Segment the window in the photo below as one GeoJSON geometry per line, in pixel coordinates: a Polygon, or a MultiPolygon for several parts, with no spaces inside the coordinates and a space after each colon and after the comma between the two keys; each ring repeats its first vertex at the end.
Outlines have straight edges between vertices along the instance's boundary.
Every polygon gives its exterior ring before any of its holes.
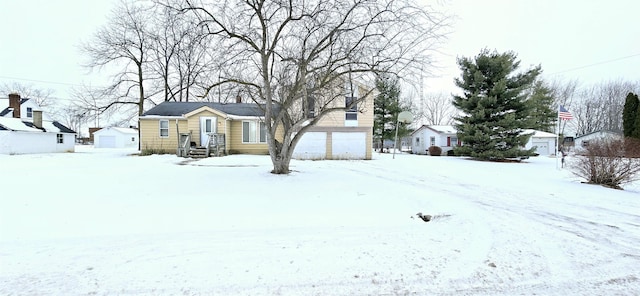
{"type": "Polygon", "coordinates": [[[27,115],[25,115],[29,118],[32,118],[33,116],[33,109],[31,107],[27,107],[27,115]]]}
{"type": "Polygon", "coordinates": [[[447,146],[451,146],[449,147],[456,146],[460,146],[460,143],[458,142],[458,138],[455,136],[451,137],[447,137],[447,146]]]}
{"type": "Polygon", "coordinates": [[[242,143],[266,143],[266,127],[264,122],[252,121],[242,121],[242,143]]]}
{"type": "Polygon", "coordinates": [[[356,101],[357,101],[359,95],[358,90],[358,86],[351,81],[347,81],[345,84],[345,108],[347,108],[345,115],[345,120],[352,120],[357,121],[358,109],[356,101]]]}
{"type": "Polygon", "coordinates": [[[420,138],[418,137],[416,137],[416,145],[420,145],[420,138]]]}
{"type": "Polygon", "coordinates": [[[160,120],[159,125],[160,125],[159,127],[160,137],[169,137],[169,124],[168,120],[160,120]]]}
{"type": "Polygon", "coordinates": [[[135,137],[131,137],[131,141],[134,142],[135,142],[135,137]]]}
{"type": "Polygon", "coordinates": [[[353,103],[358,99],[355,97],[351,97],[347,96],[345,100],[345,107],[348,108],[345,115],[345,120],[357,120],[357,103],[353,103]]]}
{"type": "Polygon", "coordinates": [[[307,105],[307,111],[306,109],[307,114],[307,118],[313,118],[316,116],[315,111],[315,100],[313,97],[309,96],[308,98],[307,105]]]}
{"type": "Polygon", "coordinates": [[[57,142],[58,144],[62,144],[64,143],[64,139],[63,134],[57,134],[56,137],[57,138],[57,142]]]}
{"type": "Polygon", "coordinates": [[[435,137],[430,137],[430,146],[435,146],[435,137]]]}

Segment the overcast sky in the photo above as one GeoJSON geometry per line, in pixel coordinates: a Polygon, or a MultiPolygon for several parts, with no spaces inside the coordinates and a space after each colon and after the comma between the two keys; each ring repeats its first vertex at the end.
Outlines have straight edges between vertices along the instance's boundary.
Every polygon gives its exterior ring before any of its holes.
{"type": "MultiPolygon", "coordinates": [[[[483,48],[495,49],[501,52],[511,50],[517,54],[523,68],[540,64],[546,78],[577,79],[584,85],[619,79],[640,81],[640,22],[638,18],[640,2],[636,0],[583,1],[571,0],[441,0],[457,18],[447,43],[442,48],[443,55],[437,57],[441,67],[438,72],[439,78],[425,78],[425,92],[454,92],[453,79],[460,74],[456,64],[456,57],[462,56],[473,57],[483,48]]],[[[0,84],[17,82],[41,89],[53,89],[55,97],[68,98],[70,87],[84,83],[98,85],[105,82],[99,80],[97,75],[87,75],[87,70],[79,66],[85,61],[78,51],[79,42],[89,40],[92,35],[107,19],[115,0],[88,1],[84,0],[24,0],[18,1],[0,0],[0,10],[2,17],[0,28],[0,84]]]]}

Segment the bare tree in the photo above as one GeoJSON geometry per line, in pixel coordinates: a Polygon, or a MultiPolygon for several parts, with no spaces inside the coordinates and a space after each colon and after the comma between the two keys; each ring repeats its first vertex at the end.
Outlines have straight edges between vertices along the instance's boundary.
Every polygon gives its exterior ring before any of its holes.
{"type": "Polygon", "coordinates": [[[443,93],[430,93],[425,96],[424,102],[422,107],[421,114],[423,115],[424,123],[430,125],[448,125],[453,124],[453,118],[458,110],[453,106],[451,96],[447,94],[443,93]]]}
{"type": "Polygon", "coordinates": [[[211,50],[225,53],[216,55],[224,58],[217,64],[221,79],[210,87],[226,83],[241,85],[255,102],[264,105],[269,150],[275,174],[289,174],[289,165],[294,148],[304,133],[321,119],[332,112],[345,111],[351,108],[360,108],[372,87],[372,72],[401,72],[407,65],[420,62],[416,57],[444,36],[439,29],[446,25],[446,18],[433,11],[407,0],[368,1],[364,0],[294,1],[241,0],[216,1],[185,0],[173,5],[179,10],[190,13],[199,20],[199,26],[207,31],[215,46],[211,50]],[[307,111],[312,105],[314,110],[314,117],[309,118],[307,111]],[[370,88],[357,87],[359,82],[368,82],[370,88]],[[281,141],[276,138],[276,130],[283,131],[281,141]]]}
{"type": "MultiPolygon", "coordinates": [[[[560,81],[562,80],[551,80],[547,85],[551,91],[551,95],[554,99],[554,108],[557,112],[560,104],[573,112],[573,102],[576,97],[577,92],[579,84],[579,80],[560,81]]],[[[566,125],[570,122],[574,121],[560,121],[559,132],[561,134],[565,134],[566,125]]]]}
{"type": "Polygon", "coordinates": [[[622,132],[622,116],[626,95],[630,92],[637,92],[640,88],[640,82],[620,81],[610,81],[594,85],[581,91],[579,95],[580,99],[574,102],[573,112],[576,119],[575,121],[576,135],[582,135],[597,131],[604,130],[622,132]]]}
{"type": "Polygon", "coordinates": [[[117,106],[120,108],[127,105],[137,107],[137,114],[142,115],[144,108],[144,104],[152,96],[144,91],[147,83],[148,68],[151,62],[149,54],[153,41],[149,34],[151,29],[148,24],[152,6],[147,1],[136,1],[122,0],[114,10],[108,24],[97,31],[92,40],[83,44],[80,49],[90,58],[86,67],[93,69],[100,69],[106,67],[122,67],[113,78],[113,83],[103,91],[110,95],[105,102],[99,102],[98,111],[103,112],[117,106]]]}
{"type": "Polygon", "coordinates": [[[53,98],[52,96],[54,91],[51,89],[41,89],[34,86],[30,84],[27,85],[14,82],[10,84],[6,83],[0,86],[0,93],[6,95],[10,93],[18,93],[23,98],[34,99],[37,104],[42,107],[46,107],[51,105],[53,98]]]}
{"type": "Polygon", "coordinates": [[[151,65],[156,89],[162,89],[162,101],[188,101],[192,98],[198,99],[206,90],[201,86],[210,72],[208,63],[213,62],[207,51],[208,46],[205,32],[189,18],[164,5],[155,5],[151,27],[155,29],[149,33],[153,41],[149,54],[153,56],[151,65]]]}

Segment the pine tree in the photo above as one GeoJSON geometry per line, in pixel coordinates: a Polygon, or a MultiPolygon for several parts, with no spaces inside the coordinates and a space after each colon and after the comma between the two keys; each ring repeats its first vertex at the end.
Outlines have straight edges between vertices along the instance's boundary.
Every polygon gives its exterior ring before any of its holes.
{"type": "Polygon", "coordinates": [[[557,112],[554,106],[554,100],[551,89],[545,85],[543,81],[535,81],[530,97],[526,100],[530,111],[530,118],[529,128],[549,132],[554,132],[555,121],[557,120],[557,112]]]}
{"type": "Polygon", "coordinates": [[[625,137],[633,137],[640,138],[640,101],[637,95],[630,92],[627,96],[625,102],[623,112],[623,132],[625,137]]]}
{"type": "Polygon", "coordinates": [[[513,52],[501,53],[485,49],[473,59],[464,57],[458,59],[458,64],[462,72],[461,77],[455,79],[455,84],[463,90],[463,96],[454,96],[452,104],[464,114],[456,118],[459,139],[463,142],[463,146],[455,148],[455,153],[459,155],[466,155],[485,160],[499,160],[533,155],[533,148],[528,150],[523,149],[530,136],[522,133],[530,123],[530,107],[526,101],[527,97],[526,90],[531,88],[533,83],[541,72],[540,66],[528,70],[522,73],[515,73],[520,63],[513,52]]]}
{"type": "MultiPolygon", "coordinates": [[[[378,94],[374,100],[374,137],[380,140],[380,147],[382,148],[384,144],[384,140],[393,140],[395,137],[395,128],[397,121],[397,115],[403,111],[399,100],[400,92],[400,87],[397,79],[390,76],[381,76],[376,79],[376,87],[378,94]]],[[[405,134],[406,126],[402,131],[398,131],[400,136],[405,134]]]]}

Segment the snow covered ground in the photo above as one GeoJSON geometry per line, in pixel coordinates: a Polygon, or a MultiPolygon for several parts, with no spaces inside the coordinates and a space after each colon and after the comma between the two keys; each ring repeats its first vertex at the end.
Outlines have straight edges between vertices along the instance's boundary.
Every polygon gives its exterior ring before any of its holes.
{"type": "Polygon", "coordinates": [[[523,163],[490,163],[450,157],[378,154],[370,161],[292,161],[293,173],[287,176],[270,175],[271,163],[267,156],[237,155],[199,160],[178,158],[172,155],[130,156],[131,150],[103,150],[80,146],[75,154],[0,155],[0,295],[587,295],[633,295],[640,292],[640,183],[630,184],[622,191],[582,184],[569,171],[556,169],[556,159],[543,157],[532,158],[523,163]],[[411,217],[418,212],[436,216],[430,223],[411,217]]]}

